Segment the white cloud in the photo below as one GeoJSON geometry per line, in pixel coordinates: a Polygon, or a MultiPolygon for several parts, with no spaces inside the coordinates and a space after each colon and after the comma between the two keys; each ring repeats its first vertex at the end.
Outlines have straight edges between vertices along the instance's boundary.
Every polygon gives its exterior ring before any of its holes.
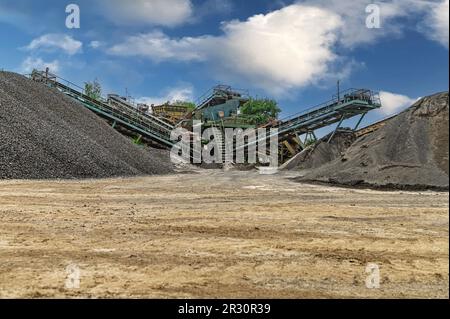
{"type": "Polygon", "coordinates": [[[342,20],[333,12],[320,8],[298,5],[292,5],[265,15],[256,15],[244,22],[236,21],[229,22],[223,26],[225,34],[220,47],[213,52],[218,51],[218,61],[223,60],[228,72],[235,72],[237,76],[257,83],[267,90],[277,93],[296,87],[301,87],[323,79],[331,72],[331,64],[337,60],[338,56],[333,52],[333,48],[337,41],[336,32],[343,24],[342,20]]]}
{"type": "Polygon", "coordinates": [[[82,51],[82,42],[78,41],[74,39],[70,36],[62,34],[46,34],[35,39],[31,41],[31,43],[25,48],[30,51],[42,49],[48,51],[61,50],[69,55],[73,55],[82,51]]]}
{"type": "Polygon", "coordinates": [[[190,0],[135,0],[131,1],[115,0],[102,0],[101,3],[103,10],[108,18],[117,25],[158,25],[171,27],[176,26],[188,21],[191,17],[193,13],[193,6],[190,0]]]}
{"type": "Polygon", "coordinates": [[[324,78],[331,72],[331,63],[335,62],[339,57],[333,53],[333,47],[337,40],[335,33],[342,25],[341,19],[331,11],[315,7],[299,5],[294,5],[263,15],[256,15],[243,22],[239,21],[233,21],[223,24],[223,36],[186,37],[178,39],[173,39],[160,32],[153,32],[127,38],[123,43],[114,46],[108,51],[113,54],[125,56],[143,56],[158,62],[166,60],[187,61],[208,61],[217,67],[225,74],[238,78],[242,81],[250,81],[254,84],[276,94],[295,87],[301,87],[324,78]]]}
{"type": "Polygon", "coordinates": [[[89,47],[95,49],[99,48],[104,45],[103,44],[101,41],[93,40],[95,41],[91,41],[89,44],[89,47]]]}
{"type": "Polygon", "coordinates": [[[167,89],[162,96],[150,97],[141,97],[135,100],[138,103],[144,103],[148,105],[159,105],[163,104],[167,102],[182,101],[194,101],[194,93],[192,85],[182,85],[167,89]]]}
{"type": "Polygon", "coordinates": [[[383,37],[401,34],[401,26],[393,21],[396,18],[407,16],[409,12],[415,9],[417,5],[415,0],[405,0],[385,2],[369,0],[361,0],[357,1],[351,0],[307,0],[304,3],[329,10],[340,16],[344,23],[342,28],[339,29],[339,43],[345,47],[350,48],[363,44],[372,44],[379,39],[383,37]],[[374,28],[370,29],[366,27],[366,19],[368,15],[365,8],[369,5],[374,3],[379,5],[381,25],[379,29],[374,28]]]}
{"type": "Polygon", "coordinates": [[[214,37],[197,37],[199,38],[186,37],[179,39],[172,39],[160,31],[154,31],[152,32],[128,37],[124,42],[113,46],[113,47],[108,50],[109,53],[122,56],[143,56],[151,59],[156,62],[167,60],[184,61],[201,61],[206,60],[208,52],[205,52],[205,46],[214,37]]]}
{"type": "Polygon", "coordinates": [[[430,39],[438,42],[448,49],[449,47],[449,0],[445,0],[438,3],[431,3],[430,5],[431,7],[425,21],[424,20],[422,31],[430,39]]]}
{"type": "Polygon", "coordinates": [[[22,63],[20,67],[20,72],[23,73],[31,73],[33,69],[42,70],[46,69],[48,67],[52,73],[57,73],[60,69],[60,64],[58,60],[55,60],[48,62],[43,61],[41,58],[27,57],[22,63]]]}
{"type": "Polygon", "coordinates": [[[447,32],[448,45],[448,11],[446,19],[440,10],[430,11],[436,3],[422,0],[397,0],[377,2],[381,9],[381,29],[367,29],[366,24],[366,7],[372,0],[351,1],[347,0],[306,0],[268,13],[255,15],[244,21],[236,20],[222,23],[222,34],[217,36],[207,35],[192,37],[171,38],[160,30],[128,37],[123,42],[112,46],[107,52],[121,56],[138,56],[145,57],[155,62],[169,61],[188,62],[203,62],[208,66],[210,73],[220,81],[249,84],[263,89],[272,94],[279,95],[313,84],[327,83],[332,79],[348,76],[359,63],[346,56],[354,48],[364,45],[371,45],[383,37],[392,36],[400,36],[406,27],[417,29],[417,21],[426,16],[429,11],[435,18],[431,24],[441,40],[446,37],[440,34],[447,32]],[[408,26],[411,16],[415,19],[414,23],[408,26]]]}
{"type": "Polygon", "coordinates": [[[381,91],[380,96],[382,107],[379,111],[385,115],[390,116],[388,115],[393,115],[399,112],[415,103],[419,99],[409,97],[405,95],[397,94],[385,91],[381,91]]]}
{"type": "Polygon", "coordinates": [[[427,37],[442,44],[448,48],[449,26],[449,0],[432,1],[426,0],[382,0],[378,1],[368,0],[307,0],[302,2],[328,9],[338,14],[346,24],[341,30],[340,43],[347,47],[351,48],[365,43],[372,44],[383,37],[392,36],[400,36],[406,28],[417,30],[426,34],[427,37]],[[380,12],[381,28],[377,29],[370,29],[365,27],[365,22],[367,15],[365,11],[367,4],[379,4],[380,12]]]}

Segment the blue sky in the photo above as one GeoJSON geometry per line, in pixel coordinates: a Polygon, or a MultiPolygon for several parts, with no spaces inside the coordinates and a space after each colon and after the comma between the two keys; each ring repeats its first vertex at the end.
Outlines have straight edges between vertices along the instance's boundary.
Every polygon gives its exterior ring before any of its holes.
{"type": "Polygon", "coordinates": [[[103,85],[104,93],[128,93],[139,101],[156,104],[173,99],[195,99],[216,84],[222,83],[249,90],[252,96],[275,98],[283,110],[282,117],[298,112],[327,100],[335,93],[336,80],[340,79],[342,88],[363,87],[381,91],[384,108],[367,117],[366,124],[399,111],[409,105],[418,98],[435,92],[448,90],[448,0],[425,1],[417,0],[400,0],[374,2],[380,10],[380,28],[367,28],[366,23],[367,16],[375,11],[365,12],[371,1],[336,0],[298,1],[164,0],[139,0],[129,1],[115,0],[79,1],[47,0],[0,0],[0,68],[21,73],[48,66],[60,76],[78,84],[97,78],[103,85]],[[67,29],[65,7],[71,3],[80,6],[80,29],[67,29]]]}

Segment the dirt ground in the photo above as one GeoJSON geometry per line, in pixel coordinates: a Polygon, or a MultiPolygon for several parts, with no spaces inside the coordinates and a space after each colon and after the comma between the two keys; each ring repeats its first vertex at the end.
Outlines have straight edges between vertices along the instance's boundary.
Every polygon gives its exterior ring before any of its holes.
{"type": "Polygon", "coordinates": [[[254,172],[226,172],[213,170],[170,176],[80,181],[0,181],[0,298],[18,297],[159,298],[356,298],[403,298],[408,297],[449,298],[449,206],[448,193],[428,192],[393,192],[347,189],[296,183],[288,178],[294,174],[271,176],[259,175],[254,172]],[[366,288],[366,267],[369,262],[378,265],[381,279],[379,289],[366,288]]]}

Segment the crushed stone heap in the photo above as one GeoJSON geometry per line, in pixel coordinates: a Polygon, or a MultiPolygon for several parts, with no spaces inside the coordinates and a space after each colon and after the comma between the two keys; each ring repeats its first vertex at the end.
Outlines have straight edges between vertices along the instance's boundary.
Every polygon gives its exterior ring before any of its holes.
{"type": "Polygon", "coordinates": [[[34,82],[18,74],[7,72],[0,72],[0,179],[53,179],[98,178],[155,174],[165,174],[173,171],[167,152],[136,146],[128,139],[113,129],[104,121],[75,101],[56,90],[34,82]]]}
{"type": "Polygon", "coordinates": [[[398,189],[435,189],[448,190],[449,180],[449,115],[448,92],[436,94],[423,98],[406,110],[390,120],[385,126],[370,134],[360,137],[337,158],[306,172],[299,180],[304,181],[314,181],[354,186],[359,185],[367,185],[377,187],[386,187],[398,189]]]}

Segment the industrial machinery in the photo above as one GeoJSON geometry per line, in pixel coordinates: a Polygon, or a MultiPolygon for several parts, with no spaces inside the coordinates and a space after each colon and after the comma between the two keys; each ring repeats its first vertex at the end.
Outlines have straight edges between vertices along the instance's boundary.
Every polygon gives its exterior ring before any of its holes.
{"type": "Polygon", "coordinates": [[[191,110],[188,106],[184,105],[171,104],[168,102],[164,104],[156,106],[155,105],[151,105],[152,114],[169,122],[174,125],[184,118],[191,110]]]}
{"type": "Polygon", "coordinates": [[[329,141],[333,138],[335,134],[341,127],[343,121],[354,117],[359,116],[359,119],[353,130],[357,130],[362,121],[368,112],[381,107],[381,102],[378,93],[368,89],[350,89],[336,95],[330,100],[319,105],[285,119],[275,126],[278,130],[280,142],[285,148],[279,151],[284,160],[294,155],[303,149],[305,142],[311,139],[316,140],[315,130],[338,123],[334,131],[330,136],[329,141]],[[299,137],[303,135],[304,141],[299,137]]]}
{"type": "Polygon", "coordinates": [[[239,108],[245,104],[250,99],[248,92],[240,90],[233,89],[229,86],[219,85],[213,88],[200,98],[198,101],[197,107],[194,112],[194,118],[203,120],[204,121],[217,121],[224,118],[228,118],[237,115],[239,108]]]}
{"type": "Polygon", "coordinates": [[[48,86],[53,87],[70,97],[76,100],[99,116],[108,121],[112,127],[127,135],[134,137],[138,137],[149,144],[160,147],[172,147],[175,143],[169,138],[174,126],[150,114],[141,112],[135,107],[127,101],[117,95],[111,94],[105,99],[101,98],[95,99],[85,94],[84,89],[70,82],[50,73],[46,70],[41,72],[33,72],[30,77],[35,81],[41,82],[48,86]]]}
{"type": "MultiPolygon", "coordinates": [[[[68,81],[51,74],[47,71],[32,73],[31,79],[55,88],[76,100],[99,116],[105,119],[115,128],[124,133],[134,137],[138,136],[140,140],[160,147],[169,148],[176,144],[170,137],[172,131],[177,127],[183,127],[193,131],[193,120],[200,120],[202,124],[202,129],[213,127],[223,132],[227,128],[234,128],[247,129],[256,127],[247,121],[246,117],[240,114],[240,109],[250,98],[248,92],[240,90],[235,90],[228,86],[220,85],[215,87],[199,99],[197,106],[192,112],[184,113],[186,109],[171,105],[153,106],[153,114],[149,113],[145,105],[138,106],[133,104],[125,98],[112,94],[108,95],[107,99],[95,99],[85,94],[83,89],[68,81]]],[[[370,111],[381,107],[381,103],[378,93],[367,89],[351,89],[334,95],[331,100],[280,121],[273,120],[257,128],[268,130],[276,127],[280,147],[279,152],[280,162],[284,161],[303,150],[306,144],[316,139],[315,130],[338,123],[330,137],[329,142],[341,126],[344,120],[358,116],[360,117],[354,129],[357,130],[365,115],[370,111]]],[[[267,142],[271,134],[267,134],[264,140],[249,142],[241,147],[247,148],[253,143],[267,142]]],[[[220,150],[226,149],[222,144],[220,150]]]]}
{"type": "Polygon", "coordinates": [[[202,127],[205,129],[211,127],[217,127],[222,130],[226,128],[241,128],[245,129],[254,127],[246,117],[240,114],[240,109],[250,98],[250,97],[247,91],[234,89],[229,86],[219,85],[214,87],[203,95],[197,100],[196,108],[184,116],[184,118],[177,123],[177,125],[188,129],[192,129],[192,124],[194,120],[202,122],[202,127]]]}

